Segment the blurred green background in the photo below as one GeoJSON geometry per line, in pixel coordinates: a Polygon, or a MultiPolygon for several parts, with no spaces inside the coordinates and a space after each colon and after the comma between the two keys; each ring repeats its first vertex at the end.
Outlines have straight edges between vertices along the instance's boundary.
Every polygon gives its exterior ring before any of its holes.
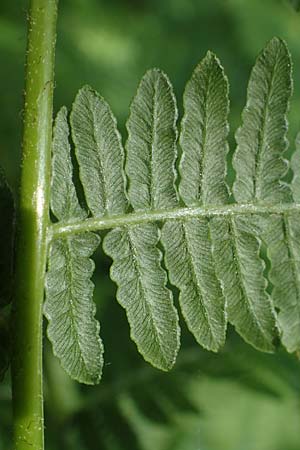
{"type": "MultiPolygon", "coordinates": [[[[162,373],[146,364],[137,353],[130,339],[125,313],[115,301],[115,287],[108,277],[109,260],[99,253],[95,275],[97,314],[102,326],[101,333],[106,348],[103,380],[98,387],[80,386],[69,380],[49,351],[49,345],[45,337],[46,450],[300,450],[300,364],[295,357],[280,351],[275,355],[260,354],[242,342],[231,328],[228,333],[228,344],[218,356],[204,351],[193,341],[182,322],[182,348],[175,369],[168,374],[162,373]]],[[[285,0],[60,0],[56,68],[55,111],[63,104],[70,106],[78,88],[87,82],[100,92],[112,106],[125,140],[125,123],[130,102],[140,78],[148,67],[158,66],[168,74],[174,85],[180,111],[182,107],[182,92],[193,68],[209,49],[214,51],[222,61],[231,84],[231,144],[234,145],[234,131],[239,124],[241,111],[245,102],[247,79],[256,55],[269,39],[275,35],[286,39],[293,56],[295,88],[290,113],[290,134],[291,150],[300,121],[300,17],[285,0]]],[[[22,95],[24,84],[24,60],[26,40],[26,1],[1,0],[0,7],[0,160],[15,191],[18,185],[22,120],[22,95]]],[[[0,450],[10,449],[11,411],[9,376],[0,387],[0,450]]]]}

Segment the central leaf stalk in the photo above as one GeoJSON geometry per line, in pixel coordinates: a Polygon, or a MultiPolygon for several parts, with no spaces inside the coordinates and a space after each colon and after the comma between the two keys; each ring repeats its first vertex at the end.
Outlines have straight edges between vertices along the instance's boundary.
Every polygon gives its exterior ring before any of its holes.
{"type": "Polygon", "coordinates": [[[47,251],[47,228],[49,224],[49,209],[53,95],[54,63],[56,32],[57,0],[31,0],[29,16],[26,73],[25,105],[22,164],[20,198],[18,207],[15,293],[13,319],[13,346],[12,379],[14,426],[14,450],[44,450],[42,351],[42,311],[47,251]]]}

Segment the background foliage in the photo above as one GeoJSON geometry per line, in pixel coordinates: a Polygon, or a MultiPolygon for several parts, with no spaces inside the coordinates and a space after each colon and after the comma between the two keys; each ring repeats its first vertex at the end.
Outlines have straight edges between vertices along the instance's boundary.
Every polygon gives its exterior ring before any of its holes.
{"type": "MultiPolygon", "coordinates": [[[[228,343],[219,356],[203,351],[185,331],[183,322],[182,350],[174,370],[166,375],[144,363],[129,338],[128,326],[124,312],[115,300],[115,287],[107,276],[109,261],[100,253],[95,276],[97,309],[106,348],[103,382],[97,387],[80,386],[69,380],[50,353],[45,341],[46,439],[48,449],[85,450],[103,449],[164,450],[300,450],[299,423],[300,366],[295,357],[281,352],[272,356],[258,353],[247,346],[230,329],[228,343]]],[[[300,85],[300,18],[285,0],[152,0],[61,0],[58,30],[55,111],[64,103],[69,107],[80,85],[89,83],[109,101],[124,134],[124,125],[137,83],[147,68],[155,66],[162,68],[173,82],[178,99],[182,98],[183,88],[195,65],[210,48],[222,61],[231,85],[231,125],[234,130],[240,122],[240,114],[246,98],[246,85],[250,69],[258,52],[272,36],[277,35],[286,40],[293,56],[295,87],[290,116],[290,139],[293,143],[299,124],[300,85]]],[[[2,61],[0,75],[0,148],[1,162],[15,191],[17,186],[22,115],[23,70],[26,32],[25,22],[27,2],[2,0],[0,7],[0,52],[2,61]]],[[[0,450],[9,448],[11,413],[9,384],[7,379],[0,386],[0,450]]]]}

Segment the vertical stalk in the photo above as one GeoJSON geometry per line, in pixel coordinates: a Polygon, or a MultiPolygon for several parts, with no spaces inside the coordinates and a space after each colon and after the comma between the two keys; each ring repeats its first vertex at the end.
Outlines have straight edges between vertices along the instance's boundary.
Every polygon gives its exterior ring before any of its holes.
{"type": "Polygon", "coordinates": [[[31,0],[30,6],[26,69],[25,115],[24,120],[23,148],[20,196],[17,227],[16,272],[13,320],[13,346],[12,379],[14,426],[14,450],[42,450],[44,446],[42,356],[42,310],[47,250],[46,236],[49,219],[49,203],[53,94],[54,62],[56,32],[57,0],[31,0]]]}

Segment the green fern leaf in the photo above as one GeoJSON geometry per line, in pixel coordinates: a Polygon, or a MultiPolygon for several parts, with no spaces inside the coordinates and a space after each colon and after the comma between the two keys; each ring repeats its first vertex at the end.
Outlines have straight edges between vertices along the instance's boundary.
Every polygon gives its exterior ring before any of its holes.
{"type": "Polygon", "coordinates": [[[228,202],[228,192],[225,180],[226,167],[225,160],[228,149],[226,139],[228,132],[228,123],[227,118],[229,110],[228,91],[228,82],[220,63],[214,54],[209,52],[196,68],[191,79],[187,84],[184,95],[184,107],[185,113],[182,123],[180,142],[183,153],[180,164],[180,173],[181,177],[179,190],[182,198],[187,206],[199,205],[220,205],[228,202]]]}
{"type": "Polygon", "coordinates": [[[85,86],[79,91],[74,102],[71,114],[71,120],[72,134],[75,145],[76,156],[79,164],[79,169],[80,177],[84,190],[86,200],[91,213],[95,216],[109,215],[122,213],[125,211],[127,203],[125,193],[125,179],[123,171],[123,150],[119,133],[116,126],[116,121],[111,111],[109,106],[98,94],[89,87],[85,86]]]}
{"type": "MultiPolygon", "coordinates": [[[[150,224],[142,227],[116,229],[108,233],[104,241],[104,251],[114,259],[111,271],[111,275],[118,285],[117,299],[126,310],[131,329],[131,335],[146,360],[163,369],[168,370],[174,363],[178,348],[178,318],[172,303],[171,293],[166,287],[166,275],[160,265],[161,256],[156,247],[159,239],[157,225],[150,224]],[[141,241],[144,245],[142,253],[141,249],[141,241]]],[[[107,104],[91,88],[85,87],[77,95],[71,115],[72,130],[79,167],[80,175],[88,206],[93,215],[97,217],[106,214],[110,216],[126,212],[127,206],[125,191],[125,177],[123,169],[123,151],[115,120],[107,104]]],[[[163,123],[161,115],[155,117],[162,108],[167,108],[164,117],[171,122],[171,137],[174,132],[174,117],[170,116],[170,102],[165,104],[165,100],[158,95],[160,91],[164,94],[164,88],[170,90],[165,78],[157,71],[157,77],[153,82],[153,90],[148,92],[148,99],[158,111],[153,111],[155,121],[150,131],[157,133],[149,146],[161,151],[160,146],[156,143],[166,139],[165,132],[167,126],[163,123]],[[160,102],[157,106],[156,101],[160,102]]],[[[155,176],[158,181],[163,172],[156,173],[162,168],[158,164],[163,153],[156,155],[157,163],[153,160],[150,165],[153,170],[152,197],[160,194],[155,189],[155,176]]],[[[128,161],[139,137],[135,129],[132,133],[133,142],[128,141],[128,161]]],[[[135,183],[134,177],[129,174],[130,182],[129,198],[133,206],[136,207],[132,194],[135,183]]],[[[133,102],[130,121],[134,122],[135,107],[133,102]]],[[[145,137],[146,141],[152,139],[152,134],[145,137]]],[[[169,156],[174,160],[174,153],[169,156]]],[[[169,150],[167,141],[165,148],[169,150]]]]}
{"type": "Polygon", "coordinates": [[[73,168],[70,153],[71,155],[71,149],[69,141],[69,127],[67,117],[67,109],[63,106],[57,115],[55,123],[53,136],[52,167],[51,190],[51,210],[57,219],[61,221],[68,221],[72,220],[83,219],[87,217],[87,213],[80,207],[72,177],[73,175],[73,168]]]}
{"type": "MultiPolygon", "coordinates": [[[[234,196],[239,203],[256,202],[262,201],[270,203],[290,200],[290,188],[281,180],[287,172],[287,165],[282,156],[288,145],[286,137],[287,125],[286,115],[291,89],[291,61],[285,43],[274,37],[259,56],[253,70],[249,81],[247,103],[243,113],[243,125],[238,131],[236,137],[238,145],[234,157],[233,164],[236,171],[236,180],[234,184],[234,196]]],[[[245,340],[261,350],[272,351],[274,347],[273,342],[276,335],[276,320],[271,300],[266,290],[267,282],[264,278],[264,263],[259,255],[261,246],[258,237],[259,233],[255,217],[248,217],[246,221],[238,218],[211,221],[216,226],[214,247],[216,265],[228,303],[228,318],[245,340]],[[231,235],[232,246],[221,237],[231,235]]]]}
{"type": "MultiPolygon", "coordinates": [[[[191,79],[188,83],[184,95],[184,105],[185,113],[182,124],[182,129],[180,141],[183,152],[180,167],[181,180],[179,188],[181,197],[187,206],[200,205],[221,204],[228,198],[225,180],[225,161],[227,149],[226,139],[228,126],[227,122],[228,104],[228,87],[222,68],[214,55],[210,52],[196,68],[191,79]]],[[[188,326],[198,342],[207,349],[216,351],[224,344],[226,327],[225,304],[219,281],[216,276],[212,252],[212,243],[208,218],[197,218],[165,223],[163,228],[162,241],[166,251],[166,265],[169,271],[171,282],[181,290],[179,299],[182,311],[188,326]]]]}
{"type": "Polygon", "coordinates": [[[289,351],[299,350],[300,341],[300,280],[298,262],[300,258],[298,215],[300,191],[298,164],[300,151],[295,152],[292,162],[294,176],[292,187],[284,181],[289,166],[283,158],[288,145],[286,116],[292,88],[290,56],[285,44],[274,37],[259,56],[251,74],[242,125],[236,134],[237,146],[233,160],[236,177],[233,189],[236,203],[232,204],[226,182],[229,99],[227,78],[218,60],[211,52],[199,63],[186,87],[184,95],[184,112],[180,140],[182,152],[179,168],[180,181],[177,193],[175,164],[177,155],[176,102],[171,84],[166,75],[157,69],[149,70],[142,79],[132,103],[127,126],[126,162],[116,121],[107,103],[89,87],[82,88],[76,98],[71,112],[71,126],[80,177],[89,214],[79,205],[73,179],[66,109],[61,111],[55,125],[53,151],[53,168],[51,210],[59,221],[51,226],[51,241],[46,291],[47,297],[45,310],[50,322],[48,331],[56,352],[69,372],[86,382],[98,381],[102,360],[102,351],[91,297],[93,288],[90,279],[94,266],[89,258],[99,243],[99,237],[90,231],[113,228],[103,240],[103,249],[113,260],[110,275],[118,285],[117,298],[126,311],[131,330],[131,336],[144,358],[158,368],[168,370],[174,365],[179,346],[178,314],[173,304],[172,292],[167,288],[167,276],[162,264],[161,240],[170,281],[180,290],[179,303],[188,327],[202,347],[217,352],[225,342],[227,319],[245,340],[262,351],[273,352],[277,333],[275,305],[278,309],[278,321],[284,344],[289,351]],[[75,353],[68,358],[64,352],[61,322],[66,310],[72,332],[64,345],[74,344],[75,353]],[[270,264],[269,277],[272,296],[267,291],[267,273],[262,252],[262,239],[265,243],[270,264]],[[91,332],[91,354],[85,343],[89,328],[91,332]],[[79,322],[83,314],[84,334],[79,336],[79,322]]]}
{"type": "Polygon", "coordinates": [[[179,346],[179,333],[177,313],[172,303],[172,294],[166,287],[167,277],[160,264],[161,255],[156,246],[159,240],[158,227],[154,224],[148,224],[138,227],[133,227],[127,230],[121,229],[112,230],[106,237],[104,241],[104,250],[114,261],[110,273],[111,277],[118,285],[117,299],[126,310],[129,323],[131,327],[131,336],[143,357],[153,365],[163,370],[168,370],[174,365],[179,346]]]}
{"type": "Polygon", "coordinates": [[[281,180],[287,172],[287,162],[283,159],[283,155],[287,148],[288,142],[286,137],[287,127],[286,115],[292,90],[291,61],[289,52],[284,42],[277,38],[273,38],[259,56],[252,71],[248,87],[247,103],[243,113],[243,124],[236,134],[237,148],[234,156],[233,165],[236,172],[236,180],[234,184],[234,197],[240,203],[255,201],[264,201],[268,203],[278,203],[291,200],[290,190],[288,185],[281,180]]]}
{"type": "MultiPolygon", "coordinates": [[[[63,367],[72,378],[87,384],[94,384],[100,381],[103,362],[103,349],[99,334],[99,323],[94,319],[95,309],[92,298],[94,286],[90,279],[94,270],[94,262],[88,258],[94,253],[100,242],[99,237],[93,233],[83,233],[77,235],[53,241],[50,246],[46,284],[46,299],[44,307],[44,312],[49,322],[47,332],[53,347],[54,354],[59,358],[63,367]]],[[[86,213],[82,209],[79,204],[72,178],[72,169],[69,139],[69,129],[67,121],[67,112],[64,107],[59,113],[55,122],[53,144],[51,208],[58,220],[72,221],[86,217],[86,213]]]]}
{"type": "Polygon", "coordinates": [[[253,222],[247,217],[238,217],[234,218],[214,218],[211,222],[211,232],[213,240],[213,247],[214,259],[218,276],[220,278],[228,306],[228,319],[235,327],[238,332],[246,341],[262,351],[270,352],[274,350],[273,342],[276,335],[276,321],[270,298],[266,291],[266,281],[263,275],[264,265],[259,255],[260,251],[260,244],[256,236],[260,233],[253,222]]]}
{"type": "Polygon", "coordinates": [[[198,343],[209,350],[216,351],[224,344],[225,339],[226,321],[224,307],[224,301],[219,283],[216,277],[211,251],[211,242],[207,220],[190,219],[186,221],[166,222],[162,231],[162,241],[166,251],[165,260],[169,272],[171,283],[180,289],[179,303],[189,329],[195,337],[198,343]]]}
{"type": "MultiPolygon", "coordinates": [[[[197,321],[193,329],[207,330],[200,321],[206,317],[215,324],[220,324],[222,309],[219,304],[223,301],[215,274],[220,280],[227,303],[228,319],[248,342],[262,350],[272,351],[275,327],[275,320],[266,291],[266,282],[263,276],[264,266],[258,255],[259,251],[258,241],[252,236],[253,230],[246,229],[242,220],[220,217],[206,221],[207,232],[198,237],[202,249],[207,245],[206,254],[196,251],[194,257],[199,259],[195,267],[201,268],[208,281],[205,288],[205,276],[199,279],[198,286],[204,290],[204,296],[210,309],[215,304],[214,316],[190,309],[188,310],[191,320],[197,321]],[[211,247],[213,251],[213,261],[211,255],[211,247]],[[210,272],[211,278],[206,277],[210,272]]],[[[196,70],[192,79],[185,92],[185,114],[181,138],[183,153],[181,165],[181,175],[180,192],[188,206],[201,202],[204,206],[228,203],[228,194],[225,182],[228,126],[227,122],[228,108],[228,89],[227,82],[220,64],[213,55],[209,54],[196,70]]],[[[166,252],[167,266],[173,265],[179,271],[178,275],[183,285],[188,286],[180,270],[186,273],[182,247],[177,254],[166,252]]],[[[216,342],[203,345],[216,351],[223,344],[225,336],[223,331],[223,339],[218,346],[216,342]]],[[[184,307],[192,303],[186,300],[181,302],[184,315],[188,321],[184,307]]],[[[194,285],[191,290],[197,299],[202,297],[195,294],[196,290],[194,285]]],[[[199,232],[201,226],[198,218],[197,226],[193,228],[199,232]]],[[[188,240],[195,246],[195,235],[188,240]]],[[[190,292],[185,298],[192,299],[190,292]]],[[[177,285],[173,279],[171,269],[171,281],[177,285]]],[[[170,228],[167,233],[172,236],[170,228]]],[[[202,225],[206,219],[201,219],[202,225]]]]}
{"type": "Polygon", "coordinates": [[[14,229],[15,214],[14,203],[12,193],[7,183],[2,169],[0,167],[0,218],[1,216],[0,225],[0,246],[1,250],[0,259],[0,306],[6,306],[11,300],[12,295],[13,251],[14,229]]]}
{"type": "Polygon", "coordinates": [[[170,208],[178,203],[174,185],[175,181],[175,172],[174,165],[176,157],[176,144],[177,132],[176,125],[177,115],[176,100],[169,80],[159,69],[154,69],[147,72],[143,78],[138,88],[137,93],[131,105],[130,114],[127,124],[128,136],[126,147],[127,153],[126,170],[129,180],[128,196],[132,205],[135,210],[159,209],[170,208]]]}
{"type": "MultiPolygon", "coordinates": [[[[272,215],[264,220],[264,231],[263,236],[268,248],[268,255],[271,262],[270,279],[273,285],[273,290],[272,295],[275,305],[278,309],[278,320],[279,326],[282,332],[282,342],[289,352],[300,351],[300,245],[299,214],[291,213],[285,213],[280,216],[276,215],[272,215]]],[[[299,134],[296,141],[296,151],[293,156],[291,164],[294,174],[292,185],[291,183],[294,200],[299,203],[300,195],[299,170],[300,165],[299,148],[299,134]]]]}
{"type": "Polygon", "coordinates": [[[47,299],[44,312],[49,322],[47,333],[53,347],[53,352],[60,360],[63,367],[72,378],[86,384],[94,384],[100,381],[103,363],[102,358],[103,349],[99,336],[99,323],[94,319],[95,309],[92,299],[93,290],[94,286],[90,279],[94,270],[94,263],[89,258],[99,245],[100,240],[96,234],[86,233],[62,240],[57,240],[51,245],[49,257],[46,285],[46,293],[47,299]]]}
{"type": "Polygon", "coordinates": [[[299,241],[300,237],[299,222],[299,215],[289,214],[283,214],[282,216],[272,215],[266,219],[264,226],[264,237],[268,250],[268,256],[271,262],[270,279],[273,285],[272,297],[275,305],[279,310],[278,315],[278,319],[279,327],[282,333],[282,342],[289,352],[293,352],[300,349],[300,250],[299,241]]]}
{"type": "MultiPolygon", "coordinates": [[[[172,294],[166,287],[167,277],[161,265],[161,254],[157,247],[159,239],[159,230],[155,224],[113,230],[104,239],[104,251],[114,259],[110,274],[118,285],[117,299],[126,309],[131,329],[131,335],[139,350],[147,361],[164,370],[170,369],[174,364],[179,346],[179,329],[177,312],[173,305],[172,294]]],[[[174,169],[177,113],[174,95],[169,81],[163,73],[157,70],[147,71],[141,82],[131,106],[131,112],[127,125],[129,135],[126,147],[127,153],[126,169],[129,179],[128,197],[134,209],[147,211],[152,208],[163,208],[176,202],[176,192],[174,186],[175,173],[174,169]]]]}
{"type": "MultiPolygon", "coordinates": [[[[251,74],[248,87],[247,103],[243,113],[243,124],[236,134],[237,148],[234,157],[233,164],[236,171],[236,180],[234,184],[234,196],[239,203],[254,202],[266,202],[270,203],[287,201],[291,199],[290,188],[282,179],[287,171],[287,163],[282,157],[288,145],[286,137],[287,127],[286,115],[292,88],[290,56],[286,46],[281,40],[274,38],[267,45],[258,58],[251,74]]],[[[253,313],[255,325],[251,326],[249,321],[242,315],[238,304],[233,306],[237,314],[241,318],[240,327],[242,335],[260,349],[268,351],[272,350],[272,337],[276,335],[275,317],[271,300],[266,291],[267,283],[263,276],[264,264],[259,256],[260,244],[254,237],[259,233],[255,232],[257,217],[248,218],[248,239],[245,235],[243,240],[248,246],[248,252],[242,249],[244,255],[250,252],[252,258],[244,278],[245,293],[249,292],[247,306],[253,313]]]]}
{"type": "MultiPolygon", "coordinates": [[[[286,116],[292,90],[291,61],[287,47],[281,40],[273,38],[260,55],[252,72],[249,83],[247,104],[243,114],[243,124],[237,134],[237,148],[234,160],[234,164],[237,174],[234,190],[235,196],[240,203],[247,201],[273,203],[290,202],[292,198],[290,186],[282,180],[287,172],[287,163],[283,157],[288,145],[287,136],[287,120],[286,116]]],[[[263,220],[263,238],[267,245],[268,256],[271,263],[270,280],[273,285],[272,298],[275,305],[279,309],[278,320],[279,327],[282,333],[282,341],[289,351],[294,351],[300,343],[300,333],[296,333],[300,320],[300,285],[297,270],[297,246],[295,236],[297,229],[294,216],[284,212],[281,216],[270,215],[263,220]]]]}

